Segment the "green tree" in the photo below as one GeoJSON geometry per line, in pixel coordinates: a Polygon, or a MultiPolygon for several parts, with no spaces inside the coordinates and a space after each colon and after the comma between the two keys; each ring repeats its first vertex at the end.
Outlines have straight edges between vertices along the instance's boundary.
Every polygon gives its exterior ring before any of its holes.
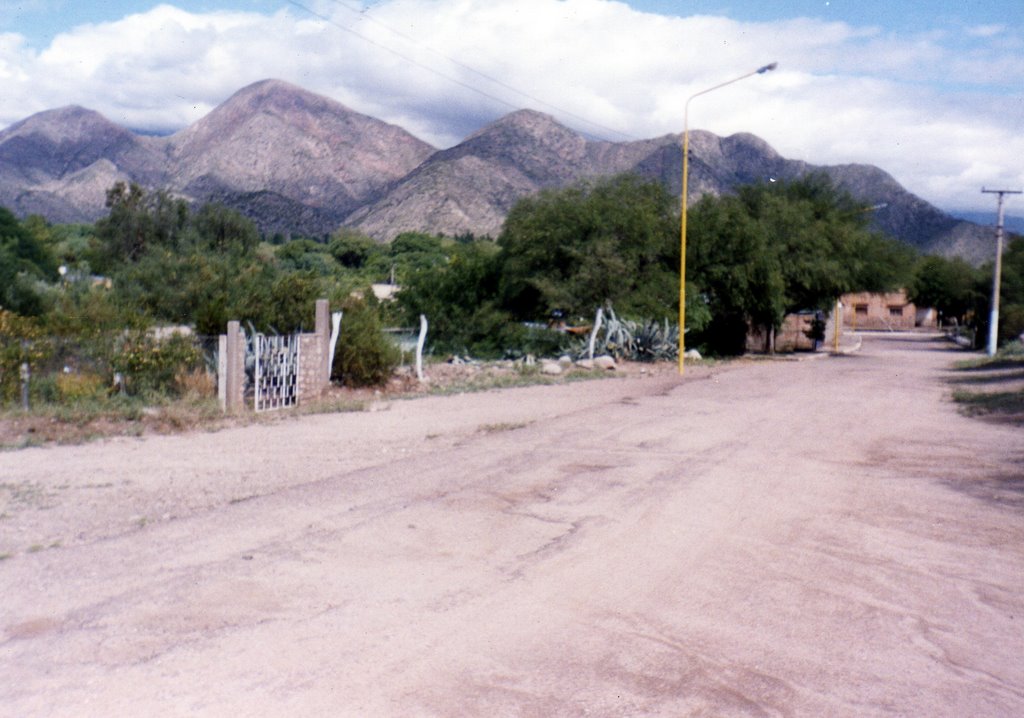
{"type": "Polygon", "coordinates": [[[107,265],[104,270],[121,263],[137,261],[151,247],[176,248],[187,226],[189,215],[187,202],[174,198],[164,190],[149,194],[136,183],[126,184],[120,181],[107,191],[106,206],[109,210],[109,215],[96,223],[96,233],[102,247],[102,257],[107,265]]]}
{"type": "Polygon", "coordinates": [[[518,326],[509,313],[498,307],[497,296],[500,263],[498,246],[489,241],[479,241],[469,244],[460,244],[454,247],[447,262],[441,266],[421,269],[409,275],[397,297],[402,313],[402,321],[410,326],[417,326],[420,314],[427,316],[430,323],[429,337],[432,350],[436,352],[468,353],[478,356],[493,356],[503,354],[513,339],[510,335],[518,326]]]}
{"type": "Polygon", "coordinates": [[[519,201],[508,214],[499,243],[501,247],[501,296],[504,306],[521,319],[540,319],[558,308],[572,317],[591,317],[596,308],[612,301],[623,313],[639,313],[658,318],[674,315],[678,270],[679,261],[678,218],[675,202],[660,185],[628,174],[562,189],[545,191],[519,201]]]}
{"type": "Polygon", "coordinates": [[[855,290],[878,291],[897,288],[907,280],[914,255],[868,229],[865,209],[846,192],[836,188],[825,174],[812,174],[792,182],[763,183],[741,187],[735,196],[703,198],[688,219],[687,284],[701,292],[711,320],[696,338],[715,352],[741,353],[749,324],[777,330],[786,314],[802,310],[827,309],[843,293],[855,290]]]}
{"type": "Polygon", "coordinates": [[[190,222],[199,240],[199,248],[219,253],[227,253],[244,255],[252,252],[259,243],[259,234],[255,224],[237,211],[217,203],[205,204],[191,217],[190,222]]]}
{"type": "Polygon", "coordinates": [[[915,269],[913,278],[908,287],[908,298],[919,306],[932,307],[941,313],[944,318],[954,319],[961,324],[967,323],[967,315],[979,304],[978,285],[985,280],[980,271],[962,259],[936,256],[928,256],[921,259],[915,269]]]}
{"type": "Polygon", "coordinates": [[[1011,234],[1003,259],[1003,272],[1001,280],[1001,297],[999,339],[1000,343],[1024,337],[1024,237],[1011,234]]]}
{"type": "Polygon", "coordinates": [[[283,270],[287,272],[295,271],[312,273],[322,277],[338,271],[338,266],[328,249],[325,245],[306,239],[299,239],[287,243],[276,248],[276,255],[283,270]]]}
{"type": "Polygon", "coordinates": [[[361,269],[365,266],[374,258],[382,255],[388,250],[373,239],[354,230],[343,228],[337,231],[328,245],[328,252],[344,267],[356,270],[361,269]]]}
{"type": "Polygon", "coordinates": [[[56,264],[47,247],[6,208],[0,207],[0,307],[25,316],[37,316],[44,312],[43,300],[35,285],[40,280],[53,280],[57,278],[56,264]]]}

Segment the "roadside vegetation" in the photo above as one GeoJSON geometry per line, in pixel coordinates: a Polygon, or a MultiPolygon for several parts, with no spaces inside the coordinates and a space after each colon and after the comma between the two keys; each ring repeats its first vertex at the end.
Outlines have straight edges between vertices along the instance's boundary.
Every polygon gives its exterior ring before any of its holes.
{"type": "Polygon", "coordinates": [[[954,386],[953,399],[960,405],[963,412],[969,416],[984,417],[1005,422],[1024,424],[1024,342],[1019,340],[1007,344],[993,357],[978,358],[958,363],[955,368],[956,376],[950,380],[954,386]]]}
{"type": "MultiPolygon", "coordinates": [[[[167,424],[202,425],[216,413],[214,340],[234,318],[253,331],[288,333],[312,328],[314,300],[322,296],[347,313],[331,378],[348,387],[380,386],[390,380],[401,357],[382,327],[415,327],[421,314],[429,318],[428,354],[500,360],[582,353],[598,307],[615,320],[600,338],[597,349],[637,360],[673,359],[678,342],[679,202],[660,185],[626,175],[538,193],[515,204],[499,237],[446,237],[408,231],[383,244],[347,228],[322,237],[262,237],[249,219],[219,204],[193,206],[167,192],[117,182],[107,193],[108,214],[93,225],[55,225],[36,215],[22,220],[0,207],[0,405],[13,412],[22,402],[22,366],[30,368],[29,401],[35,414],[82,427],[165,416],[167,424]],[[377,282],[399,286],[395,301],[377,301],[370,287],[377,282]]],[[[866,210],[821,174],[797,180],[746,186],[730,197],[706,197],[690,209],[687,256],[687,345],[710,357],[742,354],[748,328],[778,328],[788,312],[830,308],[840,293],[907,287],[914,302],[937,307],[945,318],[984,336],[990,269],[935,257],[920,258],[908,247],[869,230],[866,210]]],[[[1001,335],[1005,341],[1024,331],[1024,240],[1010,240],[1004,262],[1001,335]]],[[[514,382],[546,380],[523,373],[514,382]]]]}

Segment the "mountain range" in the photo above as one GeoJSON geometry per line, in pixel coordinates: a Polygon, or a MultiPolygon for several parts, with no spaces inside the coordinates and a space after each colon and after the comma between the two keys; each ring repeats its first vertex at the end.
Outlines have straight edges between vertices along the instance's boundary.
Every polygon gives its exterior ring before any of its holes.
{"type": "MultiPolygon", "coordinates": [[[[497,236],[508,211],[518,199],[546,188],[557,188],[589,178],[629,172],[661,182],[675,195],[681,191],[681,136],[675,135],[629,142],[595,141],[559,123],[552,116],[524,109],[498,119],[449,149],[437,149],[401,128],[354,111],[337,102],[276,79],[246,86],[193,125],[167,137],[146,136],[117,125],[96,112],[75,105],[37,113],[0,131],[0,203],[21,216],[38,213],[53,222],[92,222],[105,214],[105,191],[118,180],[133,181],[146,187],[167,189],[194,202],[219,201],[250,216],[264,233],[293,233],[320,237],[344,225],[385,242],[404,231],[497,236]]],[[[951,216],[906,190],[887,173],[871,165],[818,166],[782,157],[760,138],[743,133],[722,138],[704,130],[690,132],[690,201],[706,193],[726,194],[742,183],[795,178],[821,170],[870,209],[873,226],[928,253],[961,256],[976,263],[989,257],[992,229],[951,216]]]]}

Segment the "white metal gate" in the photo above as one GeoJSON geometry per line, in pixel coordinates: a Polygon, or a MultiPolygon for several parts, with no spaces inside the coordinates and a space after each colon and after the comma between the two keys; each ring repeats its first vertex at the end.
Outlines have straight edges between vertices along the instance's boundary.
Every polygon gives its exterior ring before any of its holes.
{"type": "Polygon", "coordinates": [[[299,335],[270,336],[255,334],[255,367],[254,386],[255,408],[257,412],[297,405],[298,392],[299,335]]]}

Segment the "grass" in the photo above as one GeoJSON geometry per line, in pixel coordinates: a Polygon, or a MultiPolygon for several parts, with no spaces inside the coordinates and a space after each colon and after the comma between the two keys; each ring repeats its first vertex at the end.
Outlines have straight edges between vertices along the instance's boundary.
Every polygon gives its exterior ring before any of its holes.
{"type": "Polygon", "coordinates": [[[1024,424],[1024,355],[1014,347],[1011,351],[1002,352],[993,357],[981,357],[959,362],[953,368],[959,372],[970,372],[967,376],[961,376],[951,379],[951,383],[976,387],[982,390],[960,388],[953,391],[953,399],[966,415],[974,417],[987,417],[1024,424]],[[1020,385],[1017,389],[1012,388],[996,391],[992,387],[1010,387],[1020,385]]]}
{"type": "Polygon", "coordinates": [[[968,416],[983,416],[996,414],[1003,415],[1022,415],[1021,421],[1024,421],[1024,390],[1001,392],[978,392],[962,390],[958,390],[953,393],[953,398],[963,409],[968,416]]]}

